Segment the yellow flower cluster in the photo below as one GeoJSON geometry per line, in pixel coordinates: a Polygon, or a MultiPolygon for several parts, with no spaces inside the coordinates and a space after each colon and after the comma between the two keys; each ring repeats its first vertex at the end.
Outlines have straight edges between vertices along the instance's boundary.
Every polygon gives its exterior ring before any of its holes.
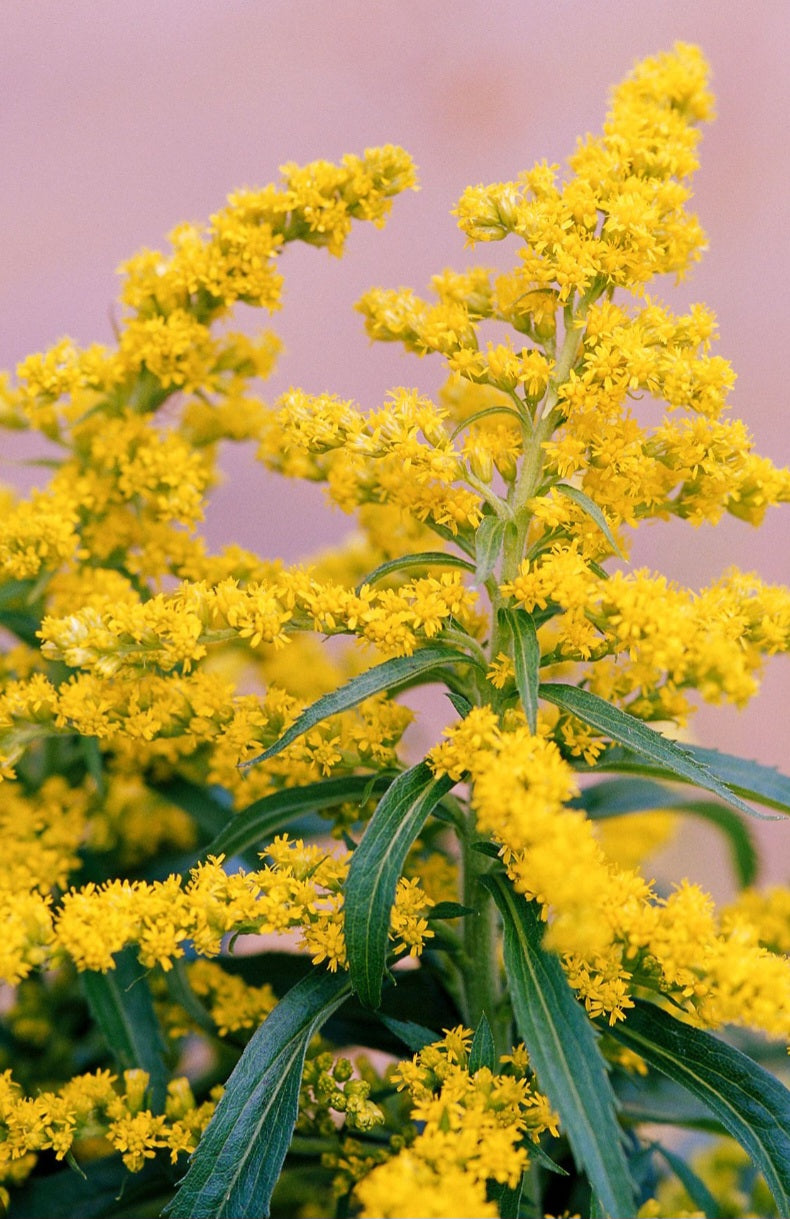
{"type": "MultiPolygon", "coordinates": [[[[297,941],[317,964],[323,962],[333,971],[347,966],[343,929],[343,886],[348,870],[349,852],[338,855],[284,835],[275,839],[265,850],[272,862],[259,870],[226,872],[222,858],[212,858],[192,869],[186,882],[174,874],[162,881],[109,880],[100,885],[89,883],[65,893],[56,908],[47,898],[32,892],[6,892],[2,895],[9,925],[0,956],[0,979],[13,983],[26,976],[32,967],[65,955],[80,970],[113,970],[113,956],[129,945],[135,945],[142,965],[170,970],[189,941],[201,956],[217,956],[227,935],[298,932],[297,941]]],[[[418,956],[432,933],[424,916],[433,902],[422,892],[416,880],[399,879],[390,923],[394,953],[418,956]]]]}
{"type": "Polygon", "coordinates": [[[405,388],[392,391],[386,404],[366,417],[351,404],[329,395],[311,396],[298,389],[285,394],[265,430],[258,456],[268,467],[292,476],[327,481],[330,498],[348,513],[367,503],[391,505],[421,521],[429,521],[458,533],[459,528],[475,528],[481,517],[478,494],[468,487],[454,485],[464,479],[465,467],[442,423],[444,411],[429,399],[405,388]]]}
{"type": "Polygon", "coordinates": [[[218,1095],[198,1106],[185,1077],[175,1077],[168,1085],[164,1113],[154,1114],[145,1102],[149,1079],[145,1071],[135,1069],[125,1071],[121,1082],[107,1070],[76,1076],[56,1091],[43,1091],[34,1097],[25,1096],[9,1070],[0,1075],[0,1180],[18,1183],[34,1169],[39,1152],[51,1150],[59,1161],[73,1152],[78,1158],[82,1142],[102,1140],[108,1152],[119,1151],[128,1170],[137,1171],[162,1148],[169,1150],[173,1164],[180,1154],[192,1153],[212,1115],[218,1095]]]}
{"type": "Polygon", "coordinates": [[[408,1146],[376,1168],[357,1185],[356,1192],[367,1219],[406,1219],[415,1213],[445,1219],[451,1216],[490,1216],[496,1219],[498,1208],[486,1200],[485,1184],[488,1179],[515,1188],[529,1162],[528,1140],[537,1142],[542,1131],[558,1134],[558,1120],[545,1099],[525,1077],[528,1062],[522,1046],[501,1059],[498,1073],[483,1065],[473,1073],[468,1068],[472,1031],[459,1027],[447,1031],[444,1040],[424,1047],[411,1062],[400,1063],[392,1075],[399,1089],[411,1095],[411,1119],[419,1124],[420,1132],[408,1146]]]}
{"type": "MultiPolygon", "coordinates": [[[[117,343],[80,349],[67,338],[20,363],[15,384],[0,378],[0,423],[37,429],[58,446],[50,484],[21,502],[0,490],[0,626],[19,640],[0,655],[0,777],[8,778],[2,814],[0,977],[19,989],[6,1026],[40,1045],[56,1017],[41,1014],[53,976],[73,988],[76,971],[109,971],[127,947],[151,973],[157,1014],[170,1036],[228,1037],[222,1055],[274,1009],[275,990],[246,982],[220,960],[228,937],[283,934],[316,965],[345,971],[344,896],[351,852],[284,835],[268,845],[260,868],[233,870],[221,857],[174,859],[213,831],[215,814],[304,783],[404,767],[397,751],[413,713],[386,691],[316,723],[260,766],[240,768],[275,744],[312,702],[384,658],[396,691],[416,668],[401,659],[449,644],[447,686],[461,718],[427,756],[434,773],[463,785],[412,842],[390,911],[389,954],[419,956],[432,936],[427,913],[441,899],[477,906],[486,899],[471,847],[492,840],[516,892],[541,905],[547,937],[590,1015],[623,1020],[637,995],[680,1007],[693,1024],[737,1024],[790,1038],[790,912],[786,891],[746,892],[718,914],[702,889],[684,879],[665,897],[636,868],[645,849],[667,832],[667,816],[598,826],[577,806],[577,770],[594,767],[608,738],[559,708],[521,710],[527,663],[570,680],[640,720],[685,722],[694,697],[743,706],[757,689],[766,656],[790,651],[790,592],[734,570],[697,593],[643,570],[606,571],[601,564],[628,556],[630,531],[649,518],[716,523],[725,512],[757,525],[770,505],[790,501],[790,474],[755,453],[747,427],[727,414],[734,372],[712,349],[717,322],[701,304],[677,315],[646,291],[654,275],[684,274],[704,249],[703,230],[687,210],[700,124],[713,114],[704,60],[698,49],[679,43],[672,53],[643,62],[615,93],[602,135],[580,143],[565,172],[542,163],[513,181],[467,189],[454,213],[470,244],[512,237],[520,244],[515,267],[503,274],[480,266],[434,275],[430,302],[407,290],[373,289],[357,304],[371,338],[443,358],[450,376],[437,401],[402,386],[369,411],[341,398],[292,388],[270,407],[256,396],[280,349],[271,333],[252,339],[229,328],[236,303],[278,309],[284,246],[298,240],[340,254],[354,220],[383,223],[394,195],[416,184],[411,159],[395,146],[281,171],[280,184],[234,193],[207,224],[176,227],[168,254],[146,249],[125,264],[117,343]],[[249,440],[268,470],[325,483],[329,497],[360,524],[347,548],[292,569],[234,546],[212,555],[198,532],[216,475],[218,445],[249,440]],[[366,648],[321,647],[318,637],[347,636],[366,648]],[[450,821],[464,842],[447,845],[450,821]]],[[[524,1047],[470,1072],[470,1032],[461,1026],[392,1071],[405,1119],[390,1142],[340,1140],[337,1127],[366,1132],[399,1112],[369,1069],[310,1044],[296,1132],[331,1143],[335,1180],[367,1216],[497,1216],[490,1186],[516,1187],[530,1161],[530,1141],[559,1131],[548,1102],[533,1086],[524,1047]]],[[[62,1157],[93,1141],[137,1171],[160,1149],[192,1152],[213,1109],[174,1078],[163,1114],[147,1108],[145,1073],[78,1075],[55,1092],[42,1068],[0,1080],[0,1165],[8,1181],[23,1180],[42,1149],[62,1157]]],[[[480,918],[435,939],[458,947],[445,981],[470,1025],[486,1010],[504,1043],[493,925],[480,918]]],[[[346,847],[372,805],[333,797],[322,811],[346,847]]]]}
{"type": "Polygon", "coordinates": [[[516,182],[467,189],[458,205],[459,224],[471,242],[499,240],[513,232],[525,239],[524,277],[533,290],[552,288],[563,301],[574,291],[582,295],[599,279],[612,286],[638,287],[658,273],[682,274],[700,253],[705,238],[695,218],[683,211],[690,192],[684,181],[699,167],[695,153],[698,137],[695,125],[712,117],[714,100],[707,88],[707,65],[698,48],[678,43],[672,53],[643,61],[616,91],[603,136],[583,141],[569,162],[576,176],[560,188],[553,166],[539,165],[516,182]]]}
{"type": "Polygon", "coordinates": [[[730,701],[741,708],[757,691],[765,657],[790,650],[790,591],[781,586],[766,585],[755,576],[733,570],[696,594],[642,568],[604,578],[584,559],[577,539],[569,544],[558,544],[534,560],[523,560],[514,579],[502,586],[502,592],[527,610],[554,608],[560,611],[543,630],[544,652],[557,661],[593,661],[580,673],[592,691],[643,718],[684,721],[694,708],[685,690],[696,691],[708,702],[730,701]]]}
{"type": "Polygon", "coordinates": [[[606,1012],[611,1022],[622,1018],[641,985],[666,993],[710,1028],[733,1022],[790,1038],[790,970],[775,942],[770,911],[774,904],[781,919],[781,899],[746,899],[717,918],[710,896],[684,880],[668,898],[658,898],[652,886],[635,871],[619,866],[606,856],[589,818],[566,804],[578,792],[575,777],[554,741],[517,724],[503,730],[491,708],[474,708],[428,755],[436,773],[471,780],[471,799],[479,830],[499,843],[507,871],[517,891],[541,903],[550,925],[546,942],[563,955],[570,981],[594,1016],[606,1012]],[[761,935],[759,914],[765,909],[766,931],[761,935]],[[759,918],[750,922],[750,905],[755,908],[759,918]]]}

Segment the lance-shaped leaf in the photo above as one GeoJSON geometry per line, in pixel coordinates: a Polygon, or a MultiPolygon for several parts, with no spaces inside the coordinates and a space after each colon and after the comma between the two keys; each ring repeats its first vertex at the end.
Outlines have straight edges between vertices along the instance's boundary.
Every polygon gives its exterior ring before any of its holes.
{"type": "Polygon", "coordinates": [[[608,736],[640,757],[661,767],[663,773],[681,778],[715,794],[740,811],[759,818],[763,817],[743,801],[701,761],[697,760],[690,752],[651,728],[646,724],[588,691],[563,683],[541,683],[540,695],[548,701],[575,715],[585,723],[608,736]]]}
{"type": "Polygon", "coordinates": [[[493,515],[484,517],[477,529],[475,536],[476,560],[476,579],[483,584],[493,572],[497,562],[503,543],[506,521],[493,515]]]}
{"type": "MultiPolygon", "coordinates": [[[[790,778],[772,767],[751,760],[690,744],[684,744],[682,749],[700,764],[707,767],[733,791],[739,795],[776,809],[785,814],[790,814],[790,778]]],[[[612,746],[601,755],[591,770],[647,775],[665,779],[689,781],[684,775],[670,774],[666,768],[619,746],[612,746]]]]}
{"type": "Polygon", "coordinates": [[[356,590],[358,594],[363,586],[373,584],[399,571],[417,567],[435,566],[454,567],[459,567],[470,572],[475,572],[475,566],[470,561],[452,553],[436,552],[424,552],[406,555],[391,559],[378,566],[361,581],[356,590]]]}
{"type": "Polygon", "coordinates": [[[779,1215],[790,1215],[790,1092],[772,1075],[746,1055],[705,1032],[682,1023],[666,1012],[649,1003],[637,1001],[624,1020],[607,1031],[642,1056],[648,1064],[683,1086],[705,1103],[721,1124],[744,1148],[763,1175],[774,1197],[779,1215]]]}
{"type": "Polygon", "coordinates": [[[705,800],[694,800],[651,780],[639,778],[606,780],[586,789],[571,804],[586,811],[590,818],[596,820],[652,810],[658,810],[689,814],[708,821],[725,835],[730,851],[733,868],[739,885],[743,888],[756,882],[759,868],[758,854],[749,828],[735,811],[719,803],[705,800]]]}
{"type": "Polygon", "coordinates": [[[441,1039],[441,1035],[416,1022],[401,1020],[381,1014],[379,1018],[382,1024],[394,1034],[405,1045],[416,1054],[426,1046],[441,1039]]]}
{"type": "Polygon", "coordinates": [[[530,614],[525,609],[499,609],[499,617],[509,628],[513,642],[515,677],[517,686],[530,730],[534,734],[537,729],[537,722],[540,656],[540,647],[534,622],[530,614]]]}
{"type": "Polygon", "coordinates": [[[283,790],[261,798],[234,816],[201,853],[199,859],[222,854],[229,858],[265,841],[285,827],[296,817],[348,801],[362,802],[372,795],[380,795],[392,782],[392,775],[369,775],[343,776],[283,790]]]}
{"type": "Polygon", "coordinates": [[[775,808],[786,814],[790,814],[790,778],[772,767],[747,759],[691,744],[688,749],[692,756],[702,764],[707,766],[738,794],[775,808]]]}
{"type": "Polygon", "coordinates": [[[424,761],[399,776],[388,789],[371,818],[360,844],[353,853],[344,891],[344,931],[351,979],[361,1001],[372,1008],[380,1005],[383,974],[386,966],[391,911],[397,884],[407,852],[420,832],[432,809],[453,785],[453,780],[446,776],[436,777],[424,761]]]}
{"type": "Polygon", "coordinates": [[[470,1048],[468,1064],[468,1071],[471,1076],[484,1067],[495,1073],[498,1063],[493,1036],[485,1011],[483,1012],[476,1028],[470,1048]]]}
{"type": "Polygon", "coordinates": [[[600,507],[585,493],[569,484],[560,482],[554,484],[554,488],[577,504],[595,523],[601,530],[612,548],[615,554],[622,558],[622,553],[607,521],[600,507]]]}
{"type": "Polygon", "coordinates": [[[616,1116],[616,1102],[593,1026],[573,994],[558,958],[542,948],[543,927],[535,905],[516,893],[501,873],[484,878],[499,908],[504,923],[504,960],[509,992],[519,1033],[528,1051],[540,1087],[557,1113],[578,1166],[586,1173],[592,1187],[608,1214],[615,1217],[635,1215],[636,1207],[619,1125],[616,1116]]]}
{"type": "Polygon", "coordinates": [[[254,1034],[228,1080],[222,1098],[190,1162],[189,1170],[166,1213],[174,1219],[236,1219],[240,1216],[268,1216],[271,1197],[290,1143],[297,1116],[299,1091],[307,1046],[314,1033],[346,999],[351,986],[346,975],[315,970],[290,990],[254,1034]]]}
{"type": "Polygon", "coordinates": [[[720,1219],[721,1211],[715,1198],[702,1180],[690,1167],[684,1158],[658,1143],[654,1143],[653,1147],[656,1152],[663,1157],[683,1186],[696,1207],[703,1212],[705,1219],[720,1219]]]}
{"type": "Polygon", "coordinates": [[[438,645],[421,648],[411,656],[399,657],[384,662],[351,679],[341,687],[324,695],[302,712],[296,720],[276,742],[256,757],[241,764],[242,770],[274,756],[316,725],[329,717],[352,708],[370,697],[388,690],[392,691],[418,677],[442,668],[475,663],[468,655],[458,650],[438,645]]]}
{"type": "Polygon", "coordinates": [[[106,972],[86,971],[81,976],[82,985],[91,1013],[119,1067],[123,1070],[137,1068],[148,1072],[152,1106],[156,1112],[163,1110],[169,1076],[165,1063],[166,1045],[155,1011],[146,973],[132,948],[127,948],[115,955],[115,968],[106,972]]]}

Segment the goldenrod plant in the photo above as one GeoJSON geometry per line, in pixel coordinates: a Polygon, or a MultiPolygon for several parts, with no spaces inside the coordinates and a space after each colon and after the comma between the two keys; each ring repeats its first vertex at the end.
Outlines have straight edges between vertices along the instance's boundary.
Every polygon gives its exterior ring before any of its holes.
{"type": "Polygon", "coordinates": [[[2,386],[2,422],[47,438],[47,483],[23,500],[5,491],[0,533],[2,864],[0,1161],[9,1216],[356,1217],[721,1216],[790,1214],[790,1095],[782,1083],[790,1025],[790,889],[761,889],[749,817],[790,814],[790,780],[770,768],[691,743],[685,725],[699,700],[743,706],[757,691],[766,658],[790,650],[790,591],[731,568],[709,587],[693,591],[628,562],[633,531],[647,520],[715,524],[727,512],[756,527],[770,507],[790,500],[790,474],[754,452],[747,426],[727,413],[734,372],[714,350],[716,318],[703,304],[676,315],[649,290],[656,276],[684,276],[706,244],[689,202],[700,125],[714,109],[702,52],[684,44],[639,64],[615,92],[602,135],[581,140],[563,172],[543,162],[512,181],[466,189],[454,213],[470,245],[505,240],[515,256],[510,270],[440,271],[426,300],[405,288],[370,290],[357,305],[371,337],[444,362],[448,378],[437,400],[404,386],[370,407],[293,387],[270,406],[257,395],[278,354],[277,338],[232,330],[236,302],[275,311],[282,300],[281,258],[295,240],[342,254],[355,222],[384,223],[394,196],[417,185],[412,159],[393,145],[281,171],[279,184],[235,193],[205,226],[180,224],[166,254],[145,249],[124,265],[117,343],[80,349],[67,340],[25,360],[2,386]],[[221,444],[253,440],[265,476],[316,480],[356,524],[349,544],[297,567],[232,545],[212,554],[199,531],[221,444]],[[643,860],[688,815],[718,828],[730,848],[738,896],[722,909],[690,878],[659,888],[643,860]],[[443,686],[450,725],[421,759],[403,744],[413,690],[443,686]]]}

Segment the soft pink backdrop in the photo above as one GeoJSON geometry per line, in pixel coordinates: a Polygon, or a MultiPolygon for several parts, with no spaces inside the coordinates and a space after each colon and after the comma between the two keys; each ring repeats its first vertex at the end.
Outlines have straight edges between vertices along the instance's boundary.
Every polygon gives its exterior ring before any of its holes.
{"type": "MultiPolygon", "coordinates": [[[[284,161],[329,157],[388,141],[405,145],[419,164],[422,191],[398,199],[386,231],[356,230],[342,263],[310,249],[291,249],[285,262],[287,306],[274,320],[288,347],[270,394],[295,383],[376,403],[391,384],[436,385],[438,369],[384,346],[370,347],[351,304],[370,284],[424,286],[433,272],[471,259],[448,213],[465,184],[509,178],[540,157],[561,161],[584,131],[600,129],[609,90],[639,57],[669,48],[676,39],[698,42],[712,62],[719,118],[705,134],[694,202],[709,236],[711,250],[672,304],[702,299],[719,311],[722,352],[740,375],[734,401],[763,451],[781,464],[790,462],[785,386],[790,268],[788,181],[790,7],[785,0],[759,0],[748,7],[724,0],[596,0],[397,0],[389,5],[356,0],[5,0],[0,7],[0,368],[68,333],[79,343],[110,339],[116,265],[141,245],[158,246],[177,220],[206,218],[235,186],[264,184],[284,161]]],[[[267,477],[245,452],[226,461],[229,478],[215,496],[207,528],[213,544],[233,540],[293,559],[342,535],[349,521],[324,508],[320,491],[267,477]]],[[[712,579],[730,562],[789,584],[788,509],[776,510],[759,533],[731,520],[715,531],[660,525],[642,531],[636,558],[694,586],[712,579]]],[[[790,734],[786,718],[787,660],[771,665],[762,697],[744,713],[702,710],[694,725],[701,741],[790,768],[790,734]]],[[[0,477],[27,487],[32,475],[15,460],[33,451],[4,436],[0,477]]],[[[787,836],[774,834],[767,876],[786,878],[787,836]]],[[[512,257],[501,247],[482,247],[475,257],[491,264],[512,257]]]]}

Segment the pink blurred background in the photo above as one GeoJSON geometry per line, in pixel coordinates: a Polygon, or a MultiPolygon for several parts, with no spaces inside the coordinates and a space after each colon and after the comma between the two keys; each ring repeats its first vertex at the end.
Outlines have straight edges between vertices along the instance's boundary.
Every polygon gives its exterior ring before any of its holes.
{"type": "MultiPolygon", "coordinates": [[[[515,259],[515,247],[491,246],[467,252],[449,213],[464,185],[510,178],[540,158],[562,162],[581,133],[601,128],[609,91],[640,57],[670,48],[677,39],[699,43],[712,63],[719,118],[705,133],[694,204],[709,235],[710,251],[681,290],[663,293],[673,307],[703,299],[719,313],[722,354],[732,360],[739,377],[733,405],[753,431],[758,449],[780,464],[790,463],[785,386],[790,270],[788,120],[790,116],[790,7],[785,0],[758,0],[748,8],[721,0],[599,0],[594,4],[571,0],[402,0],[386,5],[360,0],[135,0],[113,3],[90,0],[3,0],[0,17],[2,171],[0,178],[0,368],[68,334],[77,342],[110,341],[116,265],[142,245],[159,247],[176,221],[205,219],[234,187],[260,185],[274,178],[282,161],[334,157],[385,141],[404,145],[420,166],[421,193],[399,198],[385,232],[358,227],[341,263],[320,251],[291,247],[284,263],[287,302],[273,321],[287,347],[268,397],[293,384],[353,397],[369,408],[397,383],[434,390],[441,370],[384,345],[370,346],[352,304],[369,285],[425,287],[432,272],[477,261],[505,267],[515,259]]],[[[226,455],[228,478],[212,499],[207,531],[214,546],[231,540],[294,560],[344,535],[351,522],[324,506],[321,490],[267,476],[244,450],[226,455]]],[[[696,588],[731,563],[789,584],[788,507],[775,511],[758,533],[731,519],[715,530],[660,524],[643,529],[633,558],[696,588]]],[[[699,741],[790,769],[790,732],[786,713],[787,659],[770,665],[762,696],[744,712],[704,708],[694,722],[699,741]]],[[[36,452],[17,438],[4,436],[0,478],[23,487],[36,480],[18,460],[36,452]]],[[[787,826],[765,837],[772,846],[765,877],[787,879],[787,826]]]]}

